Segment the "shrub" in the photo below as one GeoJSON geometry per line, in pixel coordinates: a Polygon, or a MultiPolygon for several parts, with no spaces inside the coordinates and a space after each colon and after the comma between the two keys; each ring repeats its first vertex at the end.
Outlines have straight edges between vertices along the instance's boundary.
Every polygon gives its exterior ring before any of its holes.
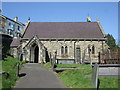
{"type": "MultiPolygon", "coordinates": [[[[3,70],[1,71],[4,71],[8,73],[9,75],[8,79],[7,77],[6,79],[5,75],[3,75],[2,80],[2,88],[12,88],[15,84],[16,80],[20,77],[16,76],[17,68],[16,66],[18,62],[21,64],[23,63],[19,60],[15,58],[8,56],[6,57],[8,58],[4,58],[6,59],[2,61],[2,68],[3,70]]],[[[20,68],[21,68],[21,67],[20,66],[20,68]]]]}

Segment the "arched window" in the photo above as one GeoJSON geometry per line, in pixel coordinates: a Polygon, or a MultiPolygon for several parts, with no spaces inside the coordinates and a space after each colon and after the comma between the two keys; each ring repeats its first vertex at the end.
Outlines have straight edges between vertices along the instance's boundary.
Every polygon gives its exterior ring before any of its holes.
{"type": "Polygon", "coordinates": [[[65,47],[65,54],[69,53],[68,52],[68,49],[66,45],[65,47]]]}
{"type": "Polygon", "coordinates": [[[95,54],[95,48],[96,47],[92,46],[92,54],[95,54]]]}
{"type": "Polygon", "coordinates": [[[62,45],[61,50],[61,54],[64,54],[64,47],[62,45]]]}

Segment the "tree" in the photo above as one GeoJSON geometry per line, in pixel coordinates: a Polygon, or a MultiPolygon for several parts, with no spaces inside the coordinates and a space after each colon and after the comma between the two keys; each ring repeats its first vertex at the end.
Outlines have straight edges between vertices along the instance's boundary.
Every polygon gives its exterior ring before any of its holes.
{"type": "Polygon", "coordinates": [[[106,37],[107,41],[106,39],[106,42],[110,48],[111,51],[112,49],[112,51],[116,49],[117,47],[118,49],[118,45],[116,45],[115,40],[113,36],[109,34],[107,34],[106,37]]]}

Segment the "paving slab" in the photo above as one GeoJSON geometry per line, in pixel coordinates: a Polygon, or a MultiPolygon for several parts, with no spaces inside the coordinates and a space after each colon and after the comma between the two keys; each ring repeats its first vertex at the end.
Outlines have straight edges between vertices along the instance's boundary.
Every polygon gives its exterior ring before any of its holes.
{"type": "Polygon", "coordinates": [[[27,63],[27,65],[26,63],[20,72],[21,76],[22,75],[24,76],[22,77],[17,81],[15,87],[13,88],[68,88],[61,82],[63,81],[60,81],[54,72],[47,69],[42,65],[41,64],[27,63]]]}

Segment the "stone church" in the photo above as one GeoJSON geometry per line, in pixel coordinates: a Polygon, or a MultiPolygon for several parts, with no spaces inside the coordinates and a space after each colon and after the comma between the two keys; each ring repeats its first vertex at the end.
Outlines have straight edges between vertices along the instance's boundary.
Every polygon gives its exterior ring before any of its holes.
{"type": "Polygon", "coordinates": [[[91,22],[90,17],[87,17],[87,22],[32,22],[28,21],[25,28],[24,29],[22,35],[22,37],[14,38],[13,42],[11,44],[11,53],[15,58],[19,58],[21,60],[26,60],[31,63],[39,63],[43,62],[45,63],[50,61],[50,57],[51,59],[55,57],[57,57],[55,59],[56,63],[62,64],[66,64],[81,63],[79,64],[88,63],[92,63],[99,62],[99,53],[103,53],[104,51],[108,49],[108,45],[105,42],[105,34],[103,29],[99,21],[91,22]]]}

